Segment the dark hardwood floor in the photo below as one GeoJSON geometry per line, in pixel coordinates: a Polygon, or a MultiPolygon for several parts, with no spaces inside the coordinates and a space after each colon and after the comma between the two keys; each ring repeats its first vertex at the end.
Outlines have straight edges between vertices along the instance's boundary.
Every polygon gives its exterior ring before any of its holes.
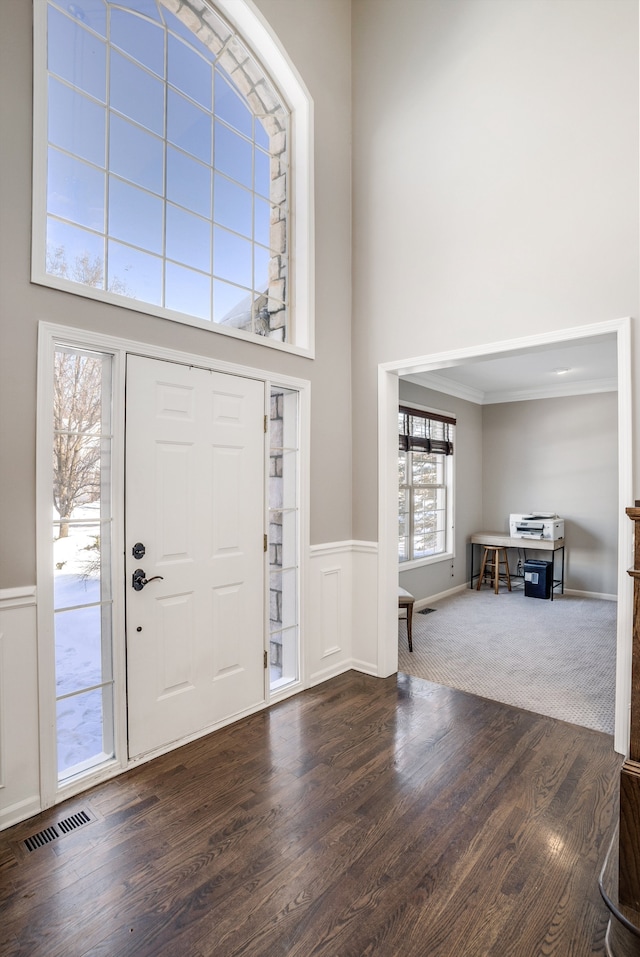
{"type": "Polygon", "coordinates": [[[162,757],[0,834],[0,955],[32,957],[258,957],[554,957],[602,956],[608,916],[596,884],[617,817],[620,757],[614,753],[611,737],[401,675],[383,681],[351,672],[162,757]],[[30,853],[22,842],[33,834],[84,809],[92,820],[30,853]]]}

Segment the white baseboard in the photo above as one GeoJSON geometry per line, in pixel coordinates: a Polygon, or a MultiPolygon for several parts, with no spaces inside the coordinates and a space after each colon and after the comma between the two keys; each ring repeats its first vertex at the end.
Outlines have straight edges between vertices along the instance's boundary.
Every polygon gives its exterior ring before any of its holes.
{"type": "Polygon", "coordinates": [[[39,813],[42,809],[40,800],[40,796],[36,794],[22,800],[10,806],[0,809],[0,830],[3,830],[28,819],[39,813]]]}
{"type": "Polygon", "coordinates": [[[357,659],[353,659],[351,664],[352,670],[356,671],[360,673],[376,677],[378,676],[378,669],[376,664],[357,659]]]}
{"type": "Polygon", "coordinates": [[[417,600],[414,605],[414,611],[418,611],[423,608],[430,606],[433,603],[461,592],[470,587],[468,583],[465,583],[426,598],[417,600]]]}
{"type": "MultiPolygon", "coordinates": [[[[617,594],[598,593],[585,591],[574,589],[570,589],[565,587],[564,592],[565,595],[571,595],[583,598],[592,598],[617,602],[618,598],[617,594]]],[[[555,597],[559,597],[559,593],[557,592],[555,597]]]]}

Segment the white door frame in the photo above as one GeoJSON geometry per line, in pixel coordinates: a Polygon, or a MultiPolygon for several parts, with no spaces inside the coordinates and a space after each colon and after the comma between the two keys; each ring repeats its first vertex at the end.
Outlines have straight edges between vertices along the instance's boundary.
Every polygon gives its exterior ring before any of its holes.
{"type": "Polygon", "coordinates": [[[615,333],[617,342],[618,402],[618,588],[615,723],[614,748],[623,755],[628,752],[630,728],[632,629],[632,581],[626,570],[633,562],[633,528],[623,509],[633,505],[632,456],[633,443],[632,422],[631,336],[631,318],[618,319],[530,336],[380,364],[378,368],[378,479],[379,491],[378,506],[379,550],[378,575],[378,675],[386,677],[396,672],[398,667],[397,622],[397,412],[399,393],[399,376],[440,369],[474,359],[495,356],[509,352],[615,333]]]}
{"type": "Polygon", "coordinates": [[[38,328],[38,375],[36,467],[37,607],[41,809],[45,809],[122,772],[132,765],[127,756],[125,630],[125,590],[114,585],[113,626],[114,679],[117,692],[114,702],[116,759],[77,781],[58,787],[55,760],[56,711],[55,702],[55,659],[53,633],[53,594],[50,544],[51,510],[51,423],[53,419],[53,358],[56,347],[61,345],[109,353],[113,358],[113,412],[112,487],[114,511],[112,573],[114,583],[125,582],[124,552],[125,548],[124,510],[125,478],[124,450],[126,357],[129,353],[263,381],[267,387],[274,385],[296,390],[300,395],[299,414],[300,451],[299,486],[300,522],[299,538],[300,645],[299,680],[272,696],[258,710],[298,692],[308,684],[305,666],[304,641],[304,614],[310,534],[309,512],[310,492],[310,381],[255,368],[129,339],[41,321],[38,328]]]}

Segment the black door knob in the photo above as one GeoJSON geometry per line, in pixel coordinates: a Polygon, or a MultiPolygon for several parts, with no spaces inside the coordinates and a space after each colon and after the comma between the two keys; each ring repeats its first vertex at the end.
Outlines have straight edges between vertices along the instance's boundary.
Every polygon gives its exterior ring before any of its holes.
{"type": "Polygon", "coordinates": [[[132,575],[132,586],[135,591],[140,591],[149,583],[155,580],[163,580],[163,576],[158,575],[148,579],[145,577],[145,573],[143,569],[136,569],[132,575]]]}

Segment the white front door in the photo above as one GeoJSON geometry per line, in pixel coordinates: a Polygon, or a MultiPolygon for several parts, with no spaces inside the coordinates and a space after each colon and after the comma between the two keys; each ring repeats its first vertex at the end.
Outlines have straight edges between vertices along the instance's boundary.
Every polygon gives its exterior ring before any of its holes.
{"type": "Polygon", "coordinates": [[[131,355],[127,364],[126,463],[127,652],[129,751],[131,758],[153,751],[246,712],[265,701],[264,638],[264,385],[258,381],[131,355]],[[144,548],[144,556],[133,556],[137,544],[144,548]],[[134,573],[143,581],[133,588],[134,573]]]}

